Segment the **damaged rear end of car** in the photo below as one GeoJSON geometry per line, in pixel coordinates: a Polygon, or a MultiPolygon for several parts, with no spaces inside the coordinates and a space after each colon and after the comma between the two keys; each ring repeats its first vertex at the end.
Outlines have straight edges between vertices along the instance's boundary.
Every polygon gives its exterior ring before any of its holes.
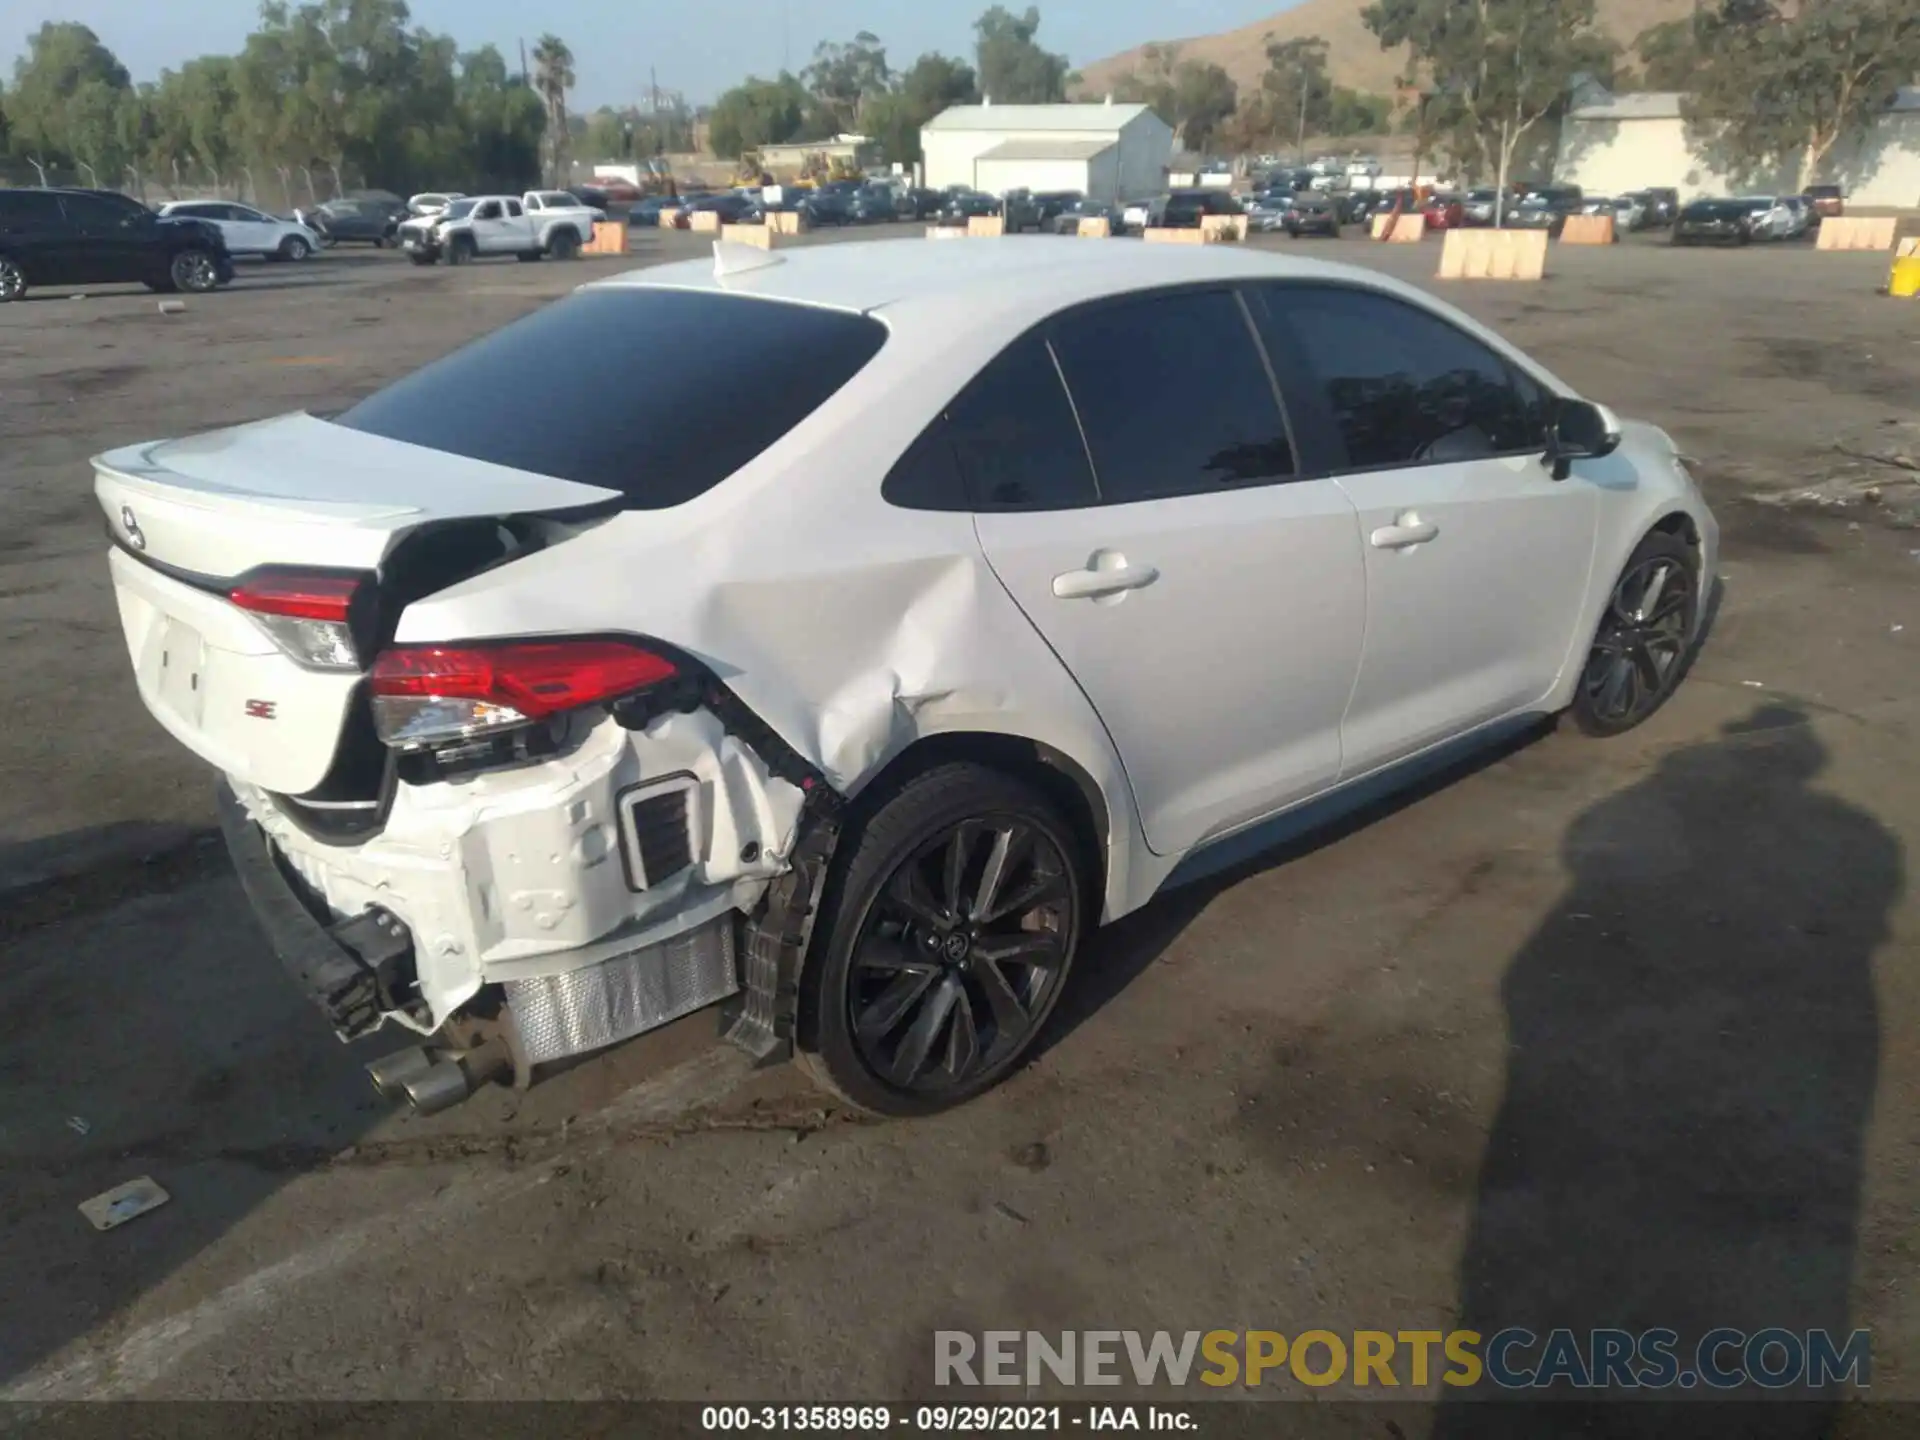
{"type": "MultiPolygon", "coordinates": [[[[573,296],[402,380],[330,420],[297,414],[195,438],[116,450],[94,461],[122,625],[144,704],[173,735],[219,771],[220,816],[241,882],[281,961],[344,1041],[395,1025],[414,1043],[369,1068],[382,1092],[431,1112],[498,1078],[529,1085],[538,1068],[601,1049],[725,999],[728,1033],[758,1057],[782,1055],[792,1044],[794,975],[833,848],[841,799],[825,776],[758,716],[727,682],[730,660],[687,631],[687,608],[652,616],[587,583],[568,588],[569,547],[632,535],[652,578],[703,543],[670,514],[762,454],[859,371],[885,343],[885,326],[858,314],[697,292],[638,288],[573,296]],[[632,345],[710,354],[671,382],[725,406],[730,386],[759,410],[730,434],[638,432],[623,422],[619,387],[586,373],[632,345]],[[776,398],[743,353],[807,357],[776,398]],[[714,344],[722,321],[734,349],[714,344]]],[[[648,415],[673,412],[675,396],[652,396],[648,415]]]]}

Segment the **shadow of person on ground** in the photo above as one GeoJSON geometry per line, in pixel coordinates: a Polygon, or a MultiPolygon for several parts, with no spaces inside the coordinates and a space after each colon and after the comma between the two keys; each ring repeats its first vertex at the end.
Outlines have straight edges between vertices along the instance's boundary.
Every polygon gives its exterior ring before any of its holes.
{"type": "MultiPolygon", "coordinates": [[[[1572,826],[1563,848],[1572,888],[1514,959],[1502,985],[1510,1042],[1505,1096],[1486,1148],[1461,1278],[1459,1327],[1482,1333],[1486,1355],[1498,1332],[1520,1326],[1540,1338],[1508,1352],[1517,1370],[1539,1366],[1556,1328],[1586,1340],[1592,1330],[1675,1330],[1678,1372],[1695,1371],[1695,1346],[1711,1329],[1825,1331],[1846,1345],[1865,1135],[1875,1087],[1879,1037],[1871,966],[1903,882],[1899,842],[1867,813],[1810,787],[1828,758],[1802,711],[1775,704],[1727,727],[1721,738],[1669,754],[1647,779],[1595,806],[1572,826]]],[[[1728,1434],[1770,1440],[1826,1434],[1832,1393],[1805,1386],[1718,1392],[1702,1380],[1661,1390],[1499,1389],[1489,1379],[1445,1399],[1435,1436],[1728,1434]],[[1696,1401],[1714,1397],[1802,1402],[1703,1408],[1696,1401]],[[1493,1397],[1576,1402],[1539,1408],[1501,1405],[1493,1397]]]]}

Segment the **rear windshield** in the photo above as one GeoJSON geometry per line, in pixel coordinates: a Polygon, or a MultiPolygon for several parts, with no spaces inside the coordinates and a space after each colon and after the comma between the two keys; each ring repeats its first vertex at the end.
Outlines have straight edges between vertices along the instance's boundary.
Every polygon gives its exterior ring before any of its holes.
{"type": "Polygon", "coordinates": [[[528,472],[621,491],[634,509],[666,509],[706,492],[777,442],[850,380],[882,348],[887,329],[867,316],[739,295],[645,287],[609,287],[576,293],[419,370],[334,417],[336,423],[365,432],[528,472]]]}

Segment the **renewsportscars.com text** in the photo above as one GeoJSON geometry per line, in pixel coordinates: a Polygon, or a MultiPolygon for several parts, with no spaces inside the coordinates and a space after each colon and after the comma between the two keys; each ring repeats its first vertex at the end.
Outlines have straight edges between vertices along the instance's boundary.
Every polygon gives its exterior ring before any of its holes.
{"type": "Polygon", "coordinates": [[[1486,1335],[1470,1330],[1250,1331],[934,1332],[936,1386],[1110,1386],[1119,1384],[1223,1387],[1274,1384],[1422,1389],[1435,1382],[1457,1388],[1487,1383],[1508,1390],[1815,1388],[1844,1384],[1864,1389],[1872,1382],[1869,1332],[1714,1329],[1685,1345],[1676,1330],[1558,1329],[1541,1334],[1515,1326],[1486,1335]]]}

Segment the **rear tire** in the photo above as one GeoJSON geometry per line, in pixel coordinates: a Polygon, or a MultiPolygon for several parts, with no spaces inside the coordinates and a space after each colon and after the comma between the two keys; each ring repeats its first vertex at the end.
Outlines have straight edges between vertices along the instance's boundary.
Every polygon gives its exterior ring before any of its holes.
{"type": "Polygon", "coordinates": [[[577,257],[580,250],[580,240],[578,234],[571,229],[563,228],[557,230],[549,237],[546,248],[546,254],[557,260],[569,260],[577,257]]]}
{"type": "Polygon", "coordinates": [[[0,256],[0,304],[9,303],[24,298],[27,291],[27,284],[24,272],[17,262],[4,256],[0,256]]]}
{"type": "Polygon", "coordinates": [[[814,952],[801,986],[802,1055],[814,1078],[852,1104],[881,1116],[927,1115],[959,1105],[997,1084],[1029,1056],[1066,985],[1091,907],[1090,866],[1079,838],[1049,799],[1015,777],[977,764],[954,762],[911,778],[845,835],[822,905],[814,952]]]}
{"type": "Polygon", "coordinates": [[[1630,556],[1613,586],[1568,711],[1581,731],[1598,738],[1622,734],[1649,719],[1675,692],[1688,667],[1699,613],[1700,593],[1693,552],[1678,537],[1659,531],[1648,534],[1630,556]]]}

